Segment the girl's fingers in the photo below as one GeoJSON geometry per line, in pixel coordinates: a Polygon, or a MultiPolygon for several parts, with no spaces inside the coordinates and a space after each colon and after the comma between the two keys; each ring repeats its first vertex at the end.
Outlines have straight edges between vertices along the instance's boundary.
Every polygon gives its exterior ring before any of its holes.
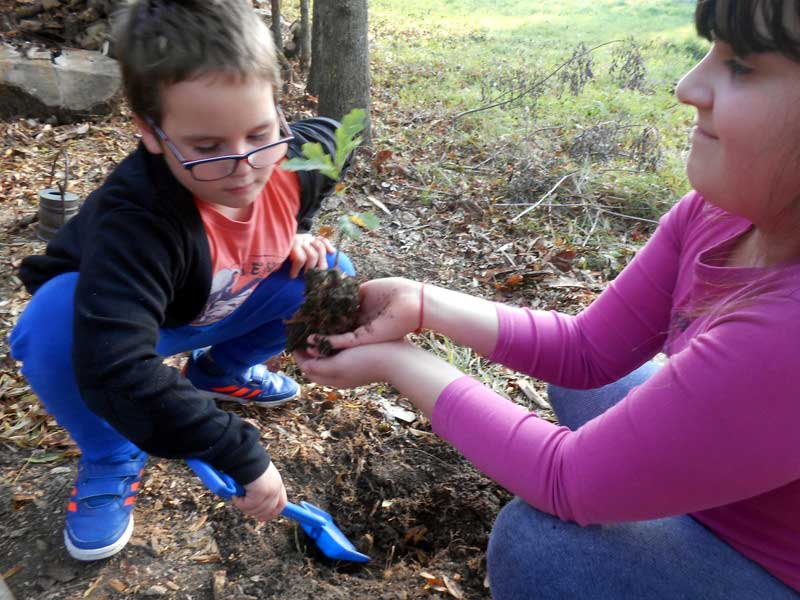
{"type": "Polygon", "coordinates": [[[319,335],[315,335],[309,336],[309,341],[315,348],[324,338],[334,349],[343,349],[350,348],[359,344],[359,335],[363,336],[363,327],[360,327],[353,332],[343,333],[345,334],[327,335],[323,336],[319,335]]]}

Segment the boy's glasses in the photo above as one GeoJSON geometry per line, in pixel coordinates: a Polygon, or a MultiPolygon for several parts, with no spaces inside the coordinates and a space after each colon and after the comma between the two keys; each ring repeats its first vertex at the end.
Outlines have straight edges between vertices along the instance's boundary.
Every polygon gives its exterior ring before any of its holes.
{"type": "Polygon", "coordinates": [[[274,165],[284,158],[288,149],[288,144],[294,137],[281,111],[278,107],[277,112],[281,138],[276,141],[254,149],[247,153],[236,155],[227,155],[197,160],[186,160],[175,145],[158,125],[151,118],[146,117],[147,122],[166,145],[185,169],[187,169],[195,180],[203,182],[219,180],[227,177],[235,172],[240,161],[245,160],[254,169],[260,169],[274,165]]]}

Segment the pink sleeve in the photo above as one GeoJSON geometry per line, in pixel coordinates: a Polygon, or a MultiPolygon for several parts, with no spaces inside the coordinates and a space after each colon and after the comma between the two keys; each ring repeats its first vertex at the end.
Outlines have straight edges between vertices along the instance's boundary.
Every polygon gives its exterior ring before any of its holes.
{"type": "Polygon", "coordinates": [[[557,385],[578,389],[594,388],[611,382],[632,371],[660,351],[664,343],[670,319],[673,292],[678,278],[680,259],[682,230],[690,212],[698,210],[698,201],[691,194],[664,216],[655,233],[626,268],[591,305],[578,316],[497,305],[499,324],[498,340],[491,360],[557,385]]]}
{"type": "Polygon", "coordinates": [[[800,451],[796,430],[800,415],[796,381],[796,361],[774,359],[796,355],[800,329],[800,300],[787,294],[737,309],[712,321],[705,333],[699,335],[643,385],[631,391],[625,399],[575,432],[542,420],[465,376],[453,382],[440,395],[432,416],[433,430],[450,442],[487,475],[540,510],[583,524],[642,520],[699,511],[759,495],[800,478],[800,451]]]}
{"type": "MultiPolygon", "coordinates": [[[[708,323],[661,370],[612,408],[574,432],[542,420],[465,376],[452,383],[440,395],[432,416],[433,429],[493,479],[540,510],[583,524],[641,520],[695,512],[759,495],[800,478],[800,451],[796,431],[800,408],[796,395],[796,362],[784,358],[796,355],[800,329],[800,299],[791,286],[708,317],[708,323]]],[[[690,274],[697,249],[684,251],[688,223],[703,209],[701,199],[690,195],[665,216],[657,232],[629,266],[587,310],[577,317],[498,306],[500,333],[492,359],[556,384],[576,388],[597,387],[625,375],[661,349],[666,338],[678,277],[690,274]]]]}

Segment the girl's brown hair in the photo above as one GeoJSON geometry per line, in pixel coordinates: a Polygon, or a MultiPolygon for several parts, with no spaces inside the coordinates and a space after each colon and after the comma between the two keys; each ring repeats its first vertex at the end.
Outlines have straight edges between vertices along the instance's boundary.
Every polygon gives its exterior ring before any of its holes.
{"type": "Polygon", "coordinates": [[[753,53],[770,52],[778,52],[800,63],[800,0],[698,0],[695,15],[695,22],[698,34],[710,41],[718,39],[729,44],[737,54],[743,57],[753,53]]]}

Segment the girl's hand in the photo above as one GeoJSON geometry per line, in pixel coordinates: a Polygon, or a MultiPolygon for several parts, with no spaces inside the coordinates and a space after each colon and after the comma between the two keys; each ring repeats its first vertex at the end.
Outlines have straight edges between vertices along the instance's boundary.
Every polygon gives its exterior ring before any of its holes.
{"type": "Polygon", "coordinates": [[[431,416],[438,398],[447,385],[464,376],[456,367],[405,340],[401,340],[345,349],[330,358],[315,358],[305,352],[295,351],[295,359],[306,377],[317,383],[339,388],[350,388],[377,382],[388,382],[425,414],[431,416]]]}
{"type": "MultiPolygon", "coordinates": [[[[400,278],[387,278],[369,281],[360,286],[360,300],[359,327],[352,332],[337,335],[325,336],[335,350],[402,339],[406,335],[422,327],[421,319],[422,283],[400,278]]],[[[311,345],[316,346],[319,335],[313,335],[308,339],[311,345]]]]}
{"type": "Polygon", "coordinates": [[[287,495],[280,474],[274,464],[270,463],[268,469],[257,479],[249,484],[245,485],[246,495],[242,497],[234,496],[232,500],[233,504],[244,513],[260,521],[268,521],[280,515],[287,502],[287,495]]]}
{"type": "Polygon", "coordinates": [[[408,342],[402,340],[352,348],[344,350],[329,358],[318,358],[304,351],[296,351],[294,355],[296,362],[305,376],[316,383],[338,388],[352,388],[379,382],[391,382],[393,372],[403,358],[413,346],[408,342]]]}
{"type": "Polygon", "coordinates": [[[310,234],[302,233],[297,233],[294,238],[289,256],[291,262],[290,277],[295,279],[302,269],[311,269],[326,270],[328,267],[327,254],[335,252],[335,250],[330,241],[323,237],[316,237],[310,234]]]}

